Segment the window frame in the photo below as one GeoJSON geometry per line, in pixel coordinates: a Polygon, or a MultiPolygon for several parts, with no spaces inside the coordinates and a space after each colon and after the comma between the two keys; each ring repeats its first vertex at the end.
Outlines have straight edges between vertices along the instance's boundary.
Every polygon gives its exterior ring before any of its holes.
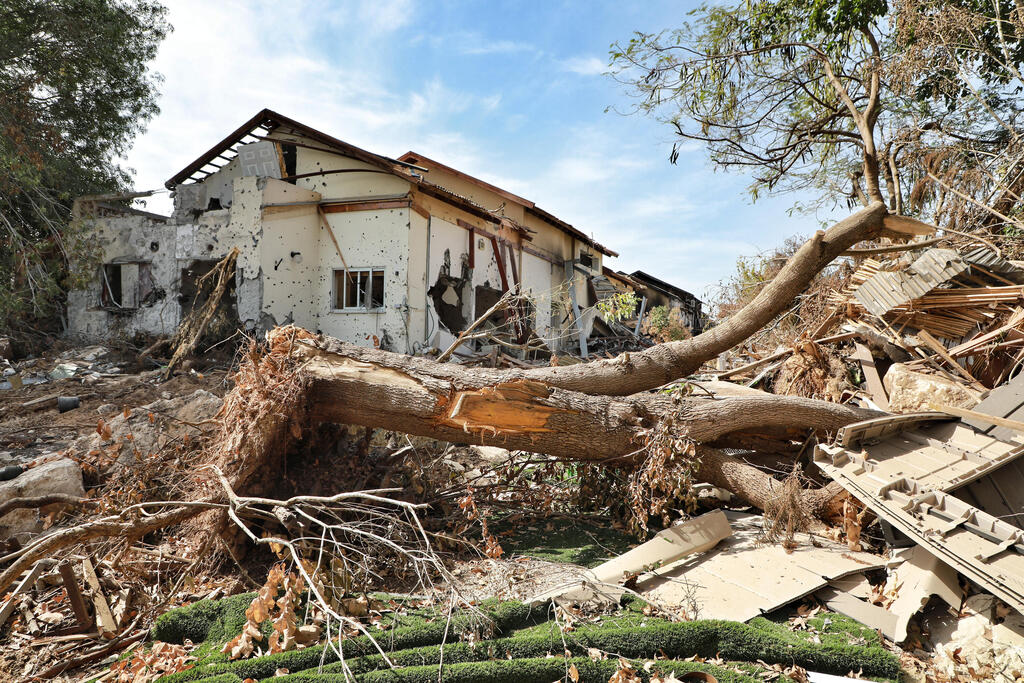
{"type": "MultiPolygon", "coordinates": [[[[382,266],[333,268],[331,280],[331,313],[381,313],[385,308],[386,296],[386,268],[382,266]],[[343,305],[347,297],[345,291],[340,292],[343,306],[338,308],[339,294],[337,286],[339,273],[344,274],[352,273],[362,275],[369,275],[369,286],[372,288],[373,274],[379,272],[382,280],[381,303],[378,307],[357,306],[351,307],[343,305]]],[[[348,283],[347,278],[341,281],[348,283]]]]}
{"type": "Polygon", "coordinates": [[[152,262],[144,260],[117,260],[101,263],[99,267],[99,283],[100,287],[99,308],[107,311],[120,312],[133,312],[142,307],[145,297],[154,287],[154,281],[152,273],[152,262]],[[124,291],[123,266],[135,267],[134,289],[130,293],[131,300],[126,303],[126,296],[129,292],[124,291]],[[115,301],[107,269],[115,266],[121,279],[119,284],[120,294],[120,301],[115,301]]]}

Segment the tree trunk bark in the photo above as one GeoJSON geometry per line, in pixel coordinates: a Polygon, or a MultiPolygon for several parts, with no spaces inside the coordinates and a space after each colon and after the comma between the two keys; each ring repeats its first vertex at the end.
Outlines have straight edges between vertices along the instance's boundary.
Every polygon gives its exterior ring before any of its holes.
{"type": "MultiPolygon", "coordinates": [[[[790,396],[739,396],[714,399],[646,392],[692,373],[705,361],[743,341],[782,312],[825,266],[854,244],[882,233],[887,208],[877,201],[808,240],[752,302],[727,321],[691,339],[662,344],[638,353],[625,353],[614,359],[563,367],[503,370],[472,368],[354,346],[288,326],[268,333],[271,351],[263,358],[252,356],[239,372],[236,387],[226,402],[217,460],[238,492],[272,484],[274,467],[268,467],[306,423],[322,421],[388,429],[448,441],[478,443],[578,460],[630,467],[644,457],[643,434],[668,415],[697,444],[711,444],[726,436],[750,439],[778,438],[779,432],[814,430],[821,436],[878,413],[826,402],[790,396]]],[[[711,450],[702,469],[709,480],[725,482],[753,504],[763,506],[771,495],[773,478],[720,452],[711,450]]]]}
{"type": "MultiPolygon", "coordinates": [[[[748,432],[759,434],[776,428],[817,431],[823,437],[845,425],[879,415],[873,411],[803,397],[770,395],[715,398],[645,393],[625,397],[592,395],[551,387],[533,380],[520,379],[485,385],[480,376],[488,371],[351,345],[330,338],[316,339],[309,337],[290,343],[291,357],[299,363],[300,382],[308,387],[306,408],[310,420],[388,429],[447,441],[476,443],[588,461],[620,460],[628,465],[642,445],[638,435],[671,413],[690,438],[699,443],[711,443],[727,435],[748,432]]],[[[291,335],[295,328],[278,328],[272,335],[291,335]]]]}

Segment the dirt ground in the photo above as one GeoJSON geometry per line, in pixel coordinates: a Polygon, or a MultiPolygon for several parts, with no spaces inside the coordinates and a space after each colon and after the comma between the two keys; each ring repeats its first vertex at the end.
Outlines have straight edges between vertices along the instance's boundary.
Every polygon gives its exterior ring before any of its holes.
{"type": "Polygon", "coordinates": [[[104,368],[112,367],[120,372],[92,372],[85,368],[73,378],[50,379],[47,374],[62,362],[86,363],[79,359],[82,349],[58,348],[36,357],[13,361],[10,366],[21,375],[32,379],[47,378],[44,382],[27,384],[19,388],[0,389],[0,465],[26,462],[60,453],[74,439],[95,429],[99,419],[158,400],[191,394],[200,388],[222,397],[230,388],[228,363],[221,359],[194,363],[188,370],[162,383],[159,369],[147,369],[139,363],[136,351],[128,348],[109,348],[98,361],[87,364],[104,368]],[[79,407],[60,413],[54,399],[38,405],[24,404],[55,397],[78,397],[79,407]]]}

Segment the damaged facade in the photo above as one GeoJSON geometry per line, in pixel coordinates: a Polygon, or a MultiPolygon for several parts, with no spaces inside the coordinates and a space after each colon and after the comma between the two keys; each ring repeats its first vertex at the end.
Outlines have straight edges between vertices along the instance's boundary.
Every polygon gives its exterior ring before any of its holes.
{"type": "Polygon", "coordinates": [[[508,290],[518,288],[530,300],[526,326],[553,351],[581,349],[579,338],[591,335],[598,294],[592,279],[601,278],[603,257],[616,254],[531,202],[411,151],[397,160],[370,153],[265,109],[165,183],[174,196],[174,215],[165,217],[131,209],[105,198],[80,198],[75,205],[76,219],[91,222],[104,258],[91,287],[69,294],[70,333],[85,337],[145,334],[170,335],[193,304],[196,280],[235,246],[239,249],[233,295],[225,314],[250,331],[292,323],[351,342],[409,353],[446,345],[508,290]]]}

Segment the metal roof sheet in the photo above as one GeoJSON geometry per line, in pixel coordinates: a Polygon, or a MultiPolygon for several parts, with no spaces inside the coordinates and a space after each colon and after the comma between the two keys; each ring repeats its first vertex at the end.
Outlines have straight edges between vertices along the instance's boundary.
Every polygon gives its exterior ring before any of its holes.
{"type": "Polygon", "coordinates": [[[934,248],[927,251],[919,257],[909,266],[898,272],[880,272],[869,278],[852,294],[868,311],[877,316],[881,317],[894,308],[920,297],[969,268],[969,264],[954,250],[934,248]]]}

